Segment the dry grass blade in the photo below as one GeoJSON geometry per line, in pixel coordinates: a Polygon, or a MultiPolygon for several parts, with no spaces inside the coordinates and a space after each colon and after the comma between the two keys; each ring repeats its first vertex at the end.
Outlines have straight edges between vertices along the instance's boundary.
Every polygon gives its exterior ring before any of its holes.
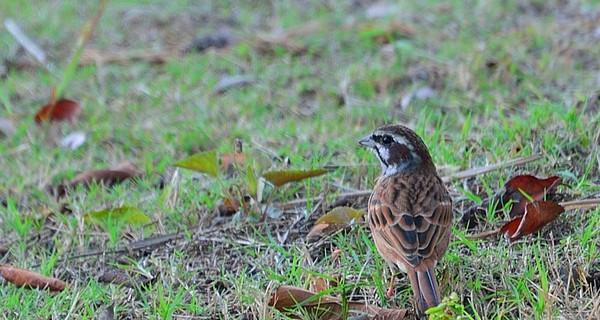
{"type": "MultiPolygon", "coordinates": [[[[105,10],[107,2],[107,0],[100,0],[100,2],[94,16],[84,25],[78,37],[74,52],[66,68],[63,76],[60,82],[56,87],[54,98],[61,98],[64,91],[73,77],[85,46],[89,40],[105,10]]],[[[54,101],[50,101],[50,105],[54,105],[54,101]]]]}

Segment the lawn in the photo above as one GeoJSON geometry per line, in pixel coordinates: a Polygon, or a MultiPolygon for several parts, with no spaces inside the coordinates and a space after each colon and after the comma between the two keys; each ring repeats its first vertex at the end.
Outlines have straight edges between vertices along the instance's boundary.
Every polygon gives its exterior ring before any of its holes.
{"type": "MultiPolygon", "coordinates": [[[[374,156],[357,144],[358,139],[385,123],[402,123],[412,128],[424,139],[442,176],[538,154],[542,158],[520,166],[510,166],[446,183],[454,202],[453,238],[436,272],[445,298],[456,292],[458,302],[473,319],[600,319],[600,208],[567,210],[542,230],[512,243],[502,236],[473,240],[470,235],[500,227],[508,218],[509,207],[496,214],[492,202],[512,176],[525,173],[540,177],[559,176],[562,180],[554,196],[561,201],[600,198],[600,4],[596,1],[407,1],[402,3],[361,1],[188,1],[110,0],[89,44],[87,53],[63,95],[80,103],[83,111],[77,122],[36,123],[33,116],[49,99],[68,62],[80,30],[96,9],[96,1],[59,1],[0,1],[0,20],[12,19],[49,55],[50,71],[34,60],[3,27],[0,38],[0,118],[10,121],[15,131],[0,136],[0,263],[30,270],[66,281],[68,288],[58,293],[20,288],[0,279],[0,319],[96,319],[157,319],[287,319],[286,315],[268,306],[272,292],[281,284],[309,289],[326,282],[326,294],[388,308],[409,308],[412,293],[407,279],[400,274],[392,298],[385,297],[392,273],[378,254],[364,222],[315,239],[306,237],[318,217],[342,204],[365,211],[367,198],[339,196],[372,188],[381,168],[374,156]],[[276,187],[266,184],[261,197],[232,215],[222,208],[223,199],[248,200],[248,167],[257,175],[270,170],[306,170],[325,167],[328,174],[276,187]],[[96,184],[71,188],[59,199],[49,190],[87,170],[113,167],[127,161],[136,165],[142,176],[110,187],[96,184]],[[196,153],[214,150],[220,155],[231,155],[241,145],[246,158],[216,177],[173,166],[178,161],[196,153]],[[152,222],[141,226],[126,222],[92,223],[87,214],[124,206],[140,209],[152,222]],[[61,139],[77,130],[86,134],[85,142],[75,150],[61,146],[61,139]],[[120,56],[119,61],[100,61],[111,54],[120,56]]],[[[316,317],[297,310],[304,318],[316,317]]]]}

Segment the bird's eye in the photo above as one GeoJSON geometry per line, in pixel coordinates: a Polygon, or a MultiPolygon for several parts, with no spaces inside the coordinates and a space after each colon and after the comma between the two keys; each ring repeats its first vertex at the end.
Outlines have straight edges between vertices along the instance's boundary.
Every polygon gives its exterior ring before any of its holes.
{"type": "Polygon", "coordinates": [[[387,135],[386,135],[382,137],[381,141],[384,145],[388,145],[388,144],[392,143],[393,140],[391,136],[387,135]]]}

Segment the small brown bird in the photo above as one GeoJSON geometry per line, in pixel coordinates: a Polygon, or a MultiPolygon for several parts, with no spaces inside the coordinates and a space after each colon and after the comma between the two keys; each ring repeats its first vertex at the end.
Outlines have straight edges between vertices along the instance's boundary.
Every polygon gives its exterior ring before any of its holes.
{"type": "Polygon", "coordinates": [[[451,198],[437,172],[427,148],[421,138],[409,128],[399,125],[388,125],[379,128],[358,142],[362,145],[369,148],[377,155],[382,167],[382,174],[377,180],[368,204],[368,221],[375,245],[383,258],[390,264],[395,265],[407,274],[413,290],[416,306],[420,313],[440,303],[440,295],[435,275],[434,267],[444,254],[448,246],[451,232],[452,212],[451,198]]]}

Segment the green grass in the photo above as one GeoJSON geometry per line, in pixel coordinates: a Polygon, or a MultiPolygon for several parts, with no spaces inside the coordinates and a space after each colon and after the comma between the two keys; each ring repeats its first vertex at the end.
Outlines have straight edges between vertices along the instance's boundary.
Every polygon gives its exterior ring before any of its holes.
{"type": "MultiPolygon", "coordinates": [[[[336,280],[331,293],[385,307],[407,307],[412,293],[404,277],[397,282],[395,299],[384,298],[391,272],[376,252],[366,227],[358,225],[313,243],[304,239],[314,220],[332,206],[337,193],[371,188],[380,168],[370,153],[359,148],[355,141],[376,127],[389,122],[405,122],[424,138],[438,167],[447,170],[466,169],[539,153],[543,159],[519,168],[507,168],[448,185],[455,202],[454,238],[437,271],[445,297],[455,291],[459,301],[447,300],[457,311],[462,307],[473,319],[593,318],[600,313],[596,301],[600,299],[597,275],[600,271],[600,209],[567,211],[542,231],[510,245],[505,239],[469,240],[467,235],[496,227],[509,215],[494,216],[492,199],[511,175],[524,172],[540,176],[559,175],[565,183],[557,189],[568,200],[600,196],[600,118],[597,82],[599,42],[594,40],[595,19],[600,9],[595,1],[564,2],[417,2],[400,4],[392,15],[413,28],[412,36],[389,37],[383,45],[372,37],[383,32],[378,27],[354,30],[343,27],[351,20],[364,21],[368,5],[312,1],[241,4],[227,1],[202,2],[111,1],[88,47],[106,51],[187,46],[194,37],[210,34],[227,24],[238,41],[226,49],[186,54],[160,65],[137,62],[79,67],[65,95],[82,103],[83,116],[78,123],[37,127],[32,116],[50,97],[51,87],[62,73],[50,74],[41,67],[18,69],[13,62],[25,58],[8,32],[0,32],[0,57],[8,69],[0,84],[1,117],[12,119],[17,132],[0,140],[0,231],[0,261],[66,280],[70,287],[57,295],[0,284],[0,319],[93,318],[113,303],[119,318],[182,319],[192,316],[202,319],[281,319],[285,316],[267,307],[270,291],[280,283],[308,288],[314,276],[336,280]],[[270,169],[305,169],[338,164],[339,168],[325,176],[265,191],[272,203],[326,194],[325,202],[314,201],[262,223],[240,216],[220,218],[213,213],[223,194],[244,184],[245,175],[215,179],[172,167],[175,162],[199,151],[231,152],[238,137],[260,172],[270,169]],[[97,185],[72,191],[60,204],[45,191],[46,186],[55,185],[83,170],[106,168],[129,159],[145,172],[144,178],[107,189],[97,185]],[[293,28],[317,19],[331,26],[324,31],[297,38],[307,51],[294,54],[282,46],[265,53],[246,40],[259,31],[293,28]],[[137,207],[153,219],[153,229],[124,225],[103,228],[83,221],[87,213],[126,205],[137,207]],[[156,249],[71,259],[67,257],[91,251],[126,246],[130,241],[178,231],[186,236],[156,249]],[[254,75],[257,82],[216,95],[212,92],[222,77],[241,74],[254,75]],[[57,146],[58,139],[75,130],[86,131],[88,140],[74,152],[57,146]],[[133,279],[134,287],[98,282],[99,275],[114,267],[133,279]],[[470,230],[459,219],[475,203],[488,210],[482,222],[470,230]],[[415,97],[404,107],[402,98],[428,87],[436,93],[423,101],[415,97]],[[152,277],[151,283],[140,283],[139,274],[152,277]],[[335,260],[330,254],[338,248],[341,253],[335,260]]],[[[0,20],[11,17],[52,56],[54,64],[64,69],[80,28],[91,15],[96,4],[68,0],[48,3],[0,3],[0,20]]],[[[351,203],[358,208],[366,206],[364,200],[351,203]]]]}

